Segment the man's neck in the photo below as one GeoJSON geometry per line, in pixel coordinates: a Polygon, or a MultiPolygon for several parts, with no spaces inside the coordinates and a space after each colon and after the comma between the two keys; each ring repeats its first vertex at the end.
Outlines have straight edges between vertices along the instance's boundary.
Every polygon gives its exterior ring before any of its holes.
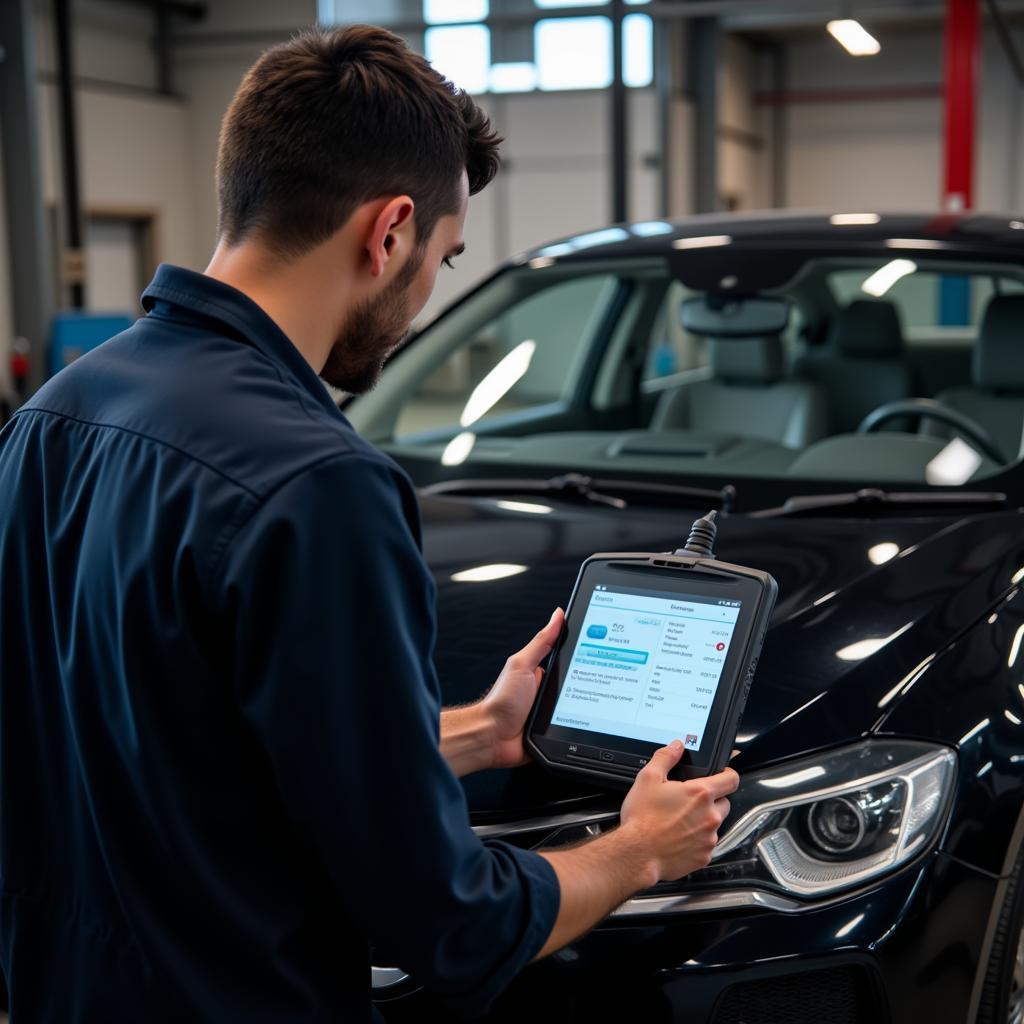
{"type": "MultiPolygon", "coordinates": [[[[204,274],[236,288],[255,302],[274,321],[316,373],[320,373],[334,340],[335,332],[329,308],[331,290],[317,271],[316,261],[301,259],[285,264],[277,260],[258,244],[247,242],[230,248],[220,241],[204,274]]],[[[331,284],[337,290],[337,276],[331,284]]]]}

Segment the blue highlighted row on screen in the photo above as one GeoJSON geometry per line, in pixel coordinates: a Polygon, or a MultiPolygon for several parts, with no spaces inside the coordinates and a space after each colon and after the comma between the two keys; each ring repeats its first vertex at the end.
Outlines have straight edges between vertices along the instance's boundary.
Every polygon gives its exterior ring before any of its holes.
{"type": "Polygon", "coordinates": [[[640,664],[646,664],[649,656],[648,652],[633,650],[626,650],[609,648],[594,644],[581,643],[579,647],[588,649],[586,653],[587,657],[604,660],[640,664]]]}

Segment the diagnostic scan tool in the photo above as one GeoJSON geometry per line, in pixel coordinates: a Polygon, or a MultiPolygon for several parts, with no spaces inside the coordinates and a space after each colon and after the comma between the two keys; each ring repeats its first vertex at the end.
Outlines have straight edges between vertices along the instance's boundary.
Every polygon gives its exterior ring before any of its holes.
{"type": "Polygon", "coordinates": [[[685,752],[670,778],[687,779],[716,773],[727,765],[777,593],[777,583],[767,572],[717,561],[714,557],[715,512],[695,522],[687,545],[673,554],[605,553],[592,555],[582,566],[566,613],[566,627],[547,664],[545,675],[527,727],[527,744],[536,761],[551,770],[582,776],[599,783],[628,786],[656,749],[679,738],[685,752]]]}

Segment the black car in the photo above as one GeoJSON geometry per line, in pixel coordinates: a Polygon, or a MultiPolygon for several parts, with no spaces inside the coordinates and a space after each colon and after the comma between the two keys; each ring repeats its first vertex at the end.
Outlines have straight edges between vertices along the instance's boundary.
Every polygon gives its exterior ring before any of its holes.
{"type": "MultiPolygon", "coordinates": [[[[511,261],[418,334],[389,364],[377,389],[344,407],[357,429],[401,462],[421,487],[426,554],[438,584],[437,668],[449,705],[476,699],[515,650],[568,598],[580,562],[595,551],[673,551],[697,515],[720,508],[719,558],[769,571],[779,583],[779,598],[737,741],[742,782],[710,867],[632,898],[590,935],[524,972],[491,1010],[492,1020],[787,1022],[1021,1021],[1024,1010],[1024,651],[1024,469],[1024,221],[995,217],[850,214],[705,218],[615,226],[545,246],[511,261]]],[[[618,798],[528,767],[465,780],[475,829],[533,849],[575,841],[615,825],[618,798]]],[[[444,1012],[397,967],[382,965],[373,979],[388,1020],[444,1019],[444,1012]]]]}

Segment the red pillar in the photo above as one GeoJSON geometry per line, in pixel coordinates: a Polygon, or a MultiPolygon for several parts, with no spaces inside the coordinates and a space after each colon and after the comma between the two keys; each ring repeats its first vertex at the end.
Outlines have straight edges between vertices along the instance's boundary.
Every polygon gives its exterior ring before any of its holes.
{"type": "Polygon", "coordinates": [[[979,0],[946,0],[945,50],[944,174],[942,208],[944,212],[954,214],[972,207],[975,139],[975,119],[980,36],[979,31],[979,0]]]}

